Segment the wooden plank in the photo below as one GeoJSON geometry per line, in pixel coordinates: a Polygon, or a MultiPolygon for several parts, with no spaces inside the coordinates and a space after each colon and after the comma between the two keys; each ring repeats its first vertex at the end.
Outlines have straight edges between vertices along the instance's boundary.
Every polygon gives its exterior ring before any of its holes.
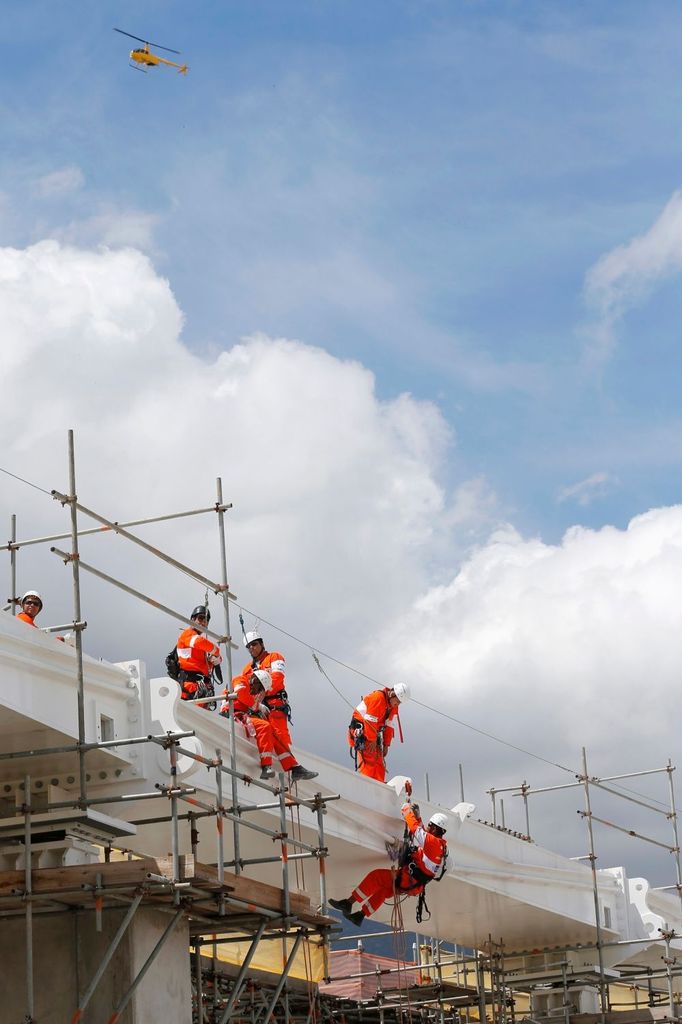
{"type": "MultiPolygon", "coordinates": [[[[149,873],[171,879],[173,875],[172,858],[165,857],[51,868],[36,869],[32,873],[32,887],[34,895],[58,894],[60,890],[76,890],[83,886],[95,886],[99,874],[103,886],[143,885],[149,873]]],[[[245,876],[225,872],[222,888],[228,895],[241,901],[248,910],[266,909],[284,913],[284,895],[281,889],[245,876]]],[[[190,881],[194,886],[220,891],[217,868],[197,861],[191,854],[180,857],[180,881],[190,881]]],[[[15,891],[23,891],[25,884],[24,871],[0,871],[0,896],[10,896],[15,891]]],[[[290,896],[291,913],[296,916],[304,915],[313,916],[309,897],[293,892],[290,896]]]]}
{"type": "MultiPolygon", "coordinates": [[[[61,889],[76,889],[83,885],[95,885],[98,874],[102,876],[102,884],[140,884],[145,881],[148,873],[157,873],[157,863],[152,857],[139,860],[81,865],[71,865],[67,867],[35,869],[32,873],[32,889],[35,894],[57,892],[61,889]]],[[[21,871],[2,871],[0,875],[0,896],[11,895],[13,890],[25,890],[25,873],[21,871]]]]}
{"type": "MultiPolygon", "coordinates": [[[[282,890],[276,887],[242,875],[236,875],[230,872],[224,872],[224,885],[230,888],[229,896],[244,902],[247,907],[258,907],[283,913],[284,907],[284,895],[282,890]]],[[[203,884],[213,887],[219,887],[216,867],[194,861],[194,875],[185,879],[191,881],[199,887],[203,884]]],[[[291,912],[296,915],[312,913],[310,900],[305,894],[290,893],[291,912]]]]}

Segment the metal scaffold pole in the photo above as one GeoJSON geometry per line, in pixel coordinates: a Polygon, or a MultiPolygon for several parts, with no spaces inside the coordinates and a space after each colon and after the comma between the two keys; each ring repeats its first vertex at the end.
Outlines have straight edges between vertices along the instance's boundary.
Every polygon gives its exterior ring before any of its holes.
{"type": "MultiPolygon", "coordinates": [[[[71,525],[71,559],[73,586],[73,610],[74,624],[82,624],[81,607],[77,503],[75,465],[74,432],[70,428],[68,436],[69,478],[70,493],[67,500],[70,507],[71,525]]],[[[78,690],[77,697],[78,712],[79,774],[80,807],[85,808],[87,798],[86,787],[85,752],[82,745],[85,744],[85,718],[82,628],[75,628],[75,634],[78,690]]]]}
{"type": "Polygon", "coordinates": [[[31,775],[26,775],[24,779],[24,808],[25,822],[24,845],[25,871],[25,889],[24,896],[26,904],[25,911],[26,937],[26,986],[27,1008],[25,1019],[25,1024],[33,1024],[34,1020],[33,922],[32,883],[31,791],[31,775]]]}
{"type": "MultiPolygon", "coordinates": [[[[225,653],[227,674],[226,683],[226,690],[230,690],[233,673],[232,661],[227,562],[227,552],[224,515],[222,480],[219,476],[216,481],[217,493],[217,502],[216,507],[218,518],[221,565],[222,598],[223,604],[225,634],[227,638],[225,645],[225,653]]],[[[238,790],[236,773],[236,724],[233,708],[229,714],[230,731],[230,766],[233,773],[231,777],[231,790],[232,804],[236,817],[239,818],[238,790]]],[[[233,839],[235,870],[236,875],[241,872],[241,859],[239,826],[238,821],[233,821],[233,839]]]]}
{"type": "Polygon", "coordinates": [[[680,901],[681,915],[682,917],[682,874],[679,839],[679,833],[677,821],[676,805],[673,780],[673,773],[675,769],[670,759],[668,759],[666,770],[668,782],[669,800],[670,807],[669,818],[673,833],[673,847],[675,859],[676,875],[676,885],[678,896],[680,901]]]}
{"type": "Polygon", "coordinates": [[[586,749],[582,747],[582,779],[585,797],[585,810],[584,814],[587,824],[589,843],[589,857],[592,874],[594,908],[595,914],[596,943],[598,956],[600,978],[599,979],[601,1024],[606,1024],[606,1015],[608,1008],[607,995],[605,982],[601,922],[601,915],[599,901],[598,882],[592,818],[590,791],[590,783],[587,766],[586,749]]]}
{"type": "Polygon", "coordinates": [[[12,513],[10,528],[10,593],[8,596],[8,600],[11,606],[12,616],[16,613],[17,602],[16,583],[16,547],[13,546],[16,539],[16,515],[12,513]]]}

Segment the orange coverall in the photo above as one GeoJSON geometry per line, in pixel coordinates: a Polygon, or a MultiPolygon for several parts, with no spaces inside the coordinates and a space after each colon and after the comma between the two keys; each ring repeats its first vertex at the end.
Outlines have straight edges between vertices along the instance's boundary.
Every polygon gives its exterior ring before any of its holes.
{"type": "MultiPolygon", "coordinates": [[[[272,714],[267,718],[260,718],[256,714],[259,704],[263,702],[264,694],[251,694],[249,682],[244,681],[244,673],[233,680],[233,688],[238,696],[234,702],[235,719],[241,722],[248,737],[255,740],[260,756],[261,768],[272,765],[273,757],[277,755],[284,771],[288,772],[299,764],[291,752],[288,744],[282,742],[279,734],[274,731],[271,725],[272,714]]],[[[225,701],[221,707],[220,714],[228,718],[230,702],[225,701]]]]}
{"type": "Polygon", "coordinates": [[[447,861],[447,845],[445,840],[426,831],[420,817],[416,817],[410,804],[406,803],[402,808],[401,812],[416,846],[408,864],[398,869],[397,873],[389,869],[376,869],[368,873],[352,893],[352,900],[358,903],[366,917],[377,911],[382,904],[395,895],[406,894],[417,896],[422,892],[427,881],[435,876],[447,861]],[[416,869],[416,876],[410,873],[410,868],[413,864],[416,869]],[[420,873],[424,881],[420,880],[420,873]]]}
{"type": "MultiPolygon", "coordinates": [[[[177,650],[179,666],[183,672],[204,677],[204,685],[210,688],[210,693],[214,692],[210,680],[212,666],[222,660],[219,649],[210,639],[192,627],[187,627],[180,635],[177,642],[177,650]]],[[[191,700],[197,693],[201,684],[201,680],[190,678],[181,683],[181,700],[191,700]]]]}
{"type": "Polygon", "coordinates": [[[233,689],[236,689],[240,681],[245,681],[247,688],[254,669],[261,669],[266,670],[271,674],[272,684],[261,699],[271,712],[268,719],[272,732],[283,748],[289,749],[292,741],[289,729],[287,711],[288,706],[285,688],[285,659],[281,653],[263,651],[257,663],[249,662],[244,668],[239,676],[233,679],[233,689]]]}
{"type": "MultiPolygon", "coordinates": [[[[358,750],[357,772],[383,782],[386,778],[385,756],[394,737],[394,729],[391,723],[398,713],[398,708],[390,705],[388,695],[391,689],[388,687],[372,692],[364,697],[353,713],[352,720],[363,725],[365,745],[363,749],[358,750]]],[[[348,743],[353,748],[355,741],[354,731],[351,726],[348,731],[348,743]]]]}
{"type": "Polygon", "coordinates": [[[15,616],[22,621],[34,627],[34,628],[38,628],[33,618],[32,619],[29,615],[22,611],[15,616]]]}

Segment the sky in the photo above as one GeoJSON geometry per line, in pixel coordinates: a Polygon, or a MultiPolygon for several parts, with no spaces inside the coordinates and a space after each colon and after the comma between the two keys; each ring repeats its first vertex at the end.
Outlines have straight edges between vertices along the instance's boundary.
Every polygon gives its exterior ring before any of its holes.
{"type": "MultiPolygon", "coordinates": [[[[408,681],[418,702],[403,709],[406,744],[392,755],[393,770],[412,773],[446,807],[458,802],[460,762],[467,796],[487,819],[489,786],[560,784],[579,766],[583,745],[596,775],[645,770],[678,758],[680,656],[678,598],[682,545],[679,315],[682,262],[682,137],[678,131],[682,10],[673,2],[603,4],[419,0],[210,2],[10,2],[2,19],[0,193],[1,467],[46,489],[66,489],[66,430],[75,429],[79,494],[85,504],[118,521],[212,505],[219,475],[227,497],[230,581],[249,626],[269,624],[268,647],[283,649],[289,663],[296,740],[304,747],[343,758],[346,717],[370,684],[340,661],[380,681],[408,681]],[[114,26],[182,52],[187,77],[167,67],[143,75],[128,66],[129,41],[114,26]],[[334,657],[321,660],[342,698],[316,670],[309,647],[334,657]]],[[[88,652],[114,661],[139,656],[159,675],[176,628],[151,610],[88,578],[84,583],[88,652]]],[[[83,558],[170,606],[189,609],[204,598],[200,588],[112,537],[83,540],[83,558]]],[[[214,579],[219,575],[216,523],[210,517],[145,528],[144,537],[214,579]]],[[[0,515],[17,514],[20,538],[68,529],[65,512],[50,497],[5,474],[0,480],[0,515]]],[[[19,586],[46,592],[45,621],[71,617],[69,573],[45,547],[19,552],[19,586]]],[[[571,791],[530,809],[538,840],[573,855],[587,852],[571,791]]],[[[600,837],[600,866],[619,862],[662,885],[673,880],[670,860],[609,832],[600,837]]],[[[661,829],[631,803],[608,809],[624,826],[661,829]]],[[[657,799],[667,800],[665,776],[635,782],[657,799]]],[[[507,820],[521,829],[518,801],[507,798],[507,820]]]]}

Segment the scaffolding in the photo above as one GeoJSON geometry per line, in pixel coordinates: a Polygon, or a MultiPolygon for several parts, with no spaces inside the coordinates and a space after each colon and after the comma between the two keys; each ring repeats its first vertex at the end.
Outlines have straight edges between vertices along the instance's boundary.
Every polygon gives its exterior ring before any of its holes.
{"type": "MultiPolygon", "coordinates": [[[[260,942],[292,943],[267,1005],[250,1020],[268,1024],[280,1003],[284,1022],[291,1022],[287,980],[299,949],[315,942],[326,955],[329,934],[337,922],[327,916],[324,821],[325,804],[339,796],[318,794],[308,800],[288,790],[284,772],[272,783],[251,777],[237,768],[235,714],[229,714],[230,746],[228,759],[218,747],[214,757],[204,757],[182,744],[194,731],[86,742],[85,691],[82,634],[88,625],[82,616],[80,574],[86,571],[185,624],[193,625],[188,617],[80,559],[78,537],[112,531],[173,567],[219,596],[223,607],[224,633],[205,632],[224,648],[227,671],[232,678],[230,603],[235,597],[228,587],[225,514],[232,506],[223,501],[222,481],[218,477],[215,505],[118,524],[78,502],[73,432],[68,432],[69,494],[53,490],[52,497],[70,510],[70,533],[17,541],[16,514],[11,517],[9,543],[0,547],[10,554],[10,593],[6,608],[17,608],[17,553],[21,548],[70,538],[72,550],[49,549],[72,569],[73,621],[47,631],[70,629],[75,634],[78,738],[76,743],[1,753],[0,761],[16,761],[23,774],[22,825],[0,821],[0,832],[23,844],[23,871],[0,871],[0,918],[22,917],[25,923],[25,1024],[35,1023],[34,916],[67,911],[93,914],[97,930],[109,909],[126,910],[97,968],[80,993],[70,1022],[80,1021],[140,906],[152,906],[169,916],[167,926],[130,985],[120,997],[107,1024],[115,1024],[181,921],[188,922],[192,948],[193,1020],[198,1024],[226,1024],[245,995],[249,966],[260,942]],[[56,869],[33,867],[34,833],[45,829],[45,814],[73,812],[81,822],[93,816],[95,805],[160,800],[169,806],[165,813],[138,819],[130,825],[169,824],[171,857],[160,859],[111,860],[118,846],[112,836],[104,852],[104,862],[56,869]],[[139,744],[154,746],[168,753],[168,782],[147,793],[134,792],[104,797],[89,796],[86,763],[90,753],[139,744]],[[217,515],[220,555],[220,582],[212,580],[128,531],[130,527],[213,512],[217,515]],[[78,792],[73,799],[41,803],[39,821],[34,812],[30,766],[33,758],[67,754],[77,762],[78,792]],[[195,789],[178,780],[178,758],[184,756],[214,772],[216,800],[198,800],[195,789]],[[319,908],[312,908],[309,899],[292,891],[289,864],[314,859],[319,871],[319,908]],[[248,951],[227,993],[217,954],[218,943],[236,936],[249,942],[248,951]],[[259,832],[278,844],[279,852],[269,857],[244,858],[239,837],[244,828],[259,832]],[[198,824],[202,819],[214,819],[216,865],[201,864],[197,858],[198,824]],[[312,844],[289,832],[287,812],[307,807],[316,822],[316,840],[312,844]],[[253,864],[281,863],[281,889],[246,877],[243,870],[253,864]],[[264,802],[239,802],[239,781],[264,792],[264,802]],[[180,822],[189,823],[192,855],[180,855],[180,822]],[[253,812],[274,811],[278,824],[273,829],[252,820],[253,812]],[[97,521],[96,529],[79,530],[78,513],[97,521]],[[226,854],[224,823],[232,825],[232,854],[226,854]],[[202,948],[208,946],[213,950],[208,969],[202,948]],[[224,784],[231,796],[225,801],[224,784]]],[[[309,992],[308,1022],[314,1012],[314,1000],[309,992]]]]}
{"type": "Polygon", "coordinates": [[[582,747],[582,770],[576,774],[574,782],[551,786],[532,787],[525,779],[520,785],[488,789],[492,805],[492,826],[507,831],[502,803],[502,826],[497,824],[497,797],[505,792],[522,799],[526,834],[519,837],[530,841],[529,796],[577,789],[583,793],[583,809],[577,812],[585,824],[588,853],[575,859],[589,862],[594,912],[595,942],[543,950],[508,950],[502,942],[489,941],[484,960],[490,979],[493,1024],[514,1024],[516,1002],[520,994],[547,996],[545,1012],[534,1010],[532,1020],[549,1021],[559,1018],[566,1024],[575,1016],[604,1024],[619,1004],[638,1009],[640,993],[645,992],[647,1009],[664,1009],[664,1020],[680,1021],[674,983],[682,978],[682,962],[677,961],[672,943],[681,936],[670,927],[660,928],[658,937],[609,941],[605,934],[611,927],[610,910],[601,903],[595,836],[595,824],[664,850],[672,855],[675,867],[675,883],[667,887],[676,893],[682,919],[682,869],[673,774],[676,768],[670,759],[662,767],[601,777],[590,774],[586,749],[582,747]],[[593,808],[594,792],[608,794],[665,818],[670,828],[670,841],[665,841],[595,814],[593,808]],[[606,963],[606,951],[649,945],[656,941],[663,945],[660,968],[633,965],[610,969],[606,963]],[[613,788],[623,781],[652,776],[665,776],[667,801],[660,801],[632,791],[613,788]],[[578,987],[588,987],[598,992],[598,1006],[593,1014],[579,1013],[573,995],[578,987]],[[578,970],[568,955],[578,951],[582,954],[593,953],[595,964],[578,970]],[[612,991],[624,988],[632,994],[625,1004],[614,1003],[612,991]]]}
{"type": "MultiPolygon", "coordinates": [[[[184,614],[80,559],[79,537],[114,532],[192,579],[220,598],[223,608],[223,633],[206,632],[224,648],[227,670],[232,677],[230,602],[236,600],[228,584],[225,514],[232,506],[224,502],[221,479],[217,479],[214,505],[120,524],[83,505],[77,498],[73,431],[68,432],[69,493],[52,490],[52,497],[70,511],[70,532],[18,541],[16,515],[11,516],[9,543],[0,547],[10,555],[10,592],[6,607],[17,610],[17,553],[24,547],[49,543],[51,552],[72,569],[73,621],[49,630],[71,629],[75,635],[78,739],[76,743],[0,754],[0,761],[12,760],[25,767],[21,812],[24,865],[21,872],[0,872],[0,918],[22,917],[26,924],[25,1024],[35,1024],[33,917],[68,910],[91,914],[98,924],[109,910],[124,908],[124,915],[97,969],[80,992],[71,1023],[79,1022],[140,907],[152,905],[168,916],[168,924],[107,1023],[115,1023],[182,920],[189,922],[192,951],[193,1018],[196,1024],[224,1024],[235,1018],[253,1024],[268,1024],[276,1013],[288,1024],[311,1024],[312,1020],[399,1021],[415,1012],[423,1021],[438,1024],[491,1020],[492,1024],[516,1024],[523,999],[545,989],[559,995],[550,1012],[533,1016],[548,1021],[576,1015],[572,994],[581,984],[598,990],[599,1009],[594,1018],[604,1024],[617,1003],[611,997],[615,986],[630,988],[636,1004],[643,992],[649,1009],[665,1009],[669,1020],[678,1021],[674,984],[682,975],[672,944],[678,937],[673,930],[660,931],[664,951],[660,968],[642,967],[609,972],[604,953],[615,945],[603,934],[610,928],[600,905],[594,825],[601,825],[662,848],[674,856],[677,894],[682,908],[682,875],[672,766],[600,778],[589,774],[586,750],[576,781],[560,786],[532,787],[525,779],[520,786],[492,789],[492,827],[531,843],[529,797],[569,788],[583,790],[584,808],[579,812],[586,826],[593,895],[596,942],[578,947],[594,954],[595,964],[579,971],[569,960],[570,947],[547,950],[511,950],[491,937],[482,952],[464,950],[447,959],[436,948],[425,971],[429,980],[416,993],[391,995],[375,970],[376,987],[372,999],[354,1003],[321,997],[308,986],[290,991],[288,980],[297,952],[314,942],[326,952],[335,921],[327,916],[324,821],[325,803],[338,797],[317,795],[308,801],[288,791],[282,774],[274,785],[245,775],[236,764],[235,715],[229,715],[229,757],[216,747],[214,757],[200,756],[183,743],[193,731],[86,742],[82,635],[87,626],[81,609],[80,572],[87,572],[182,623],[192,624],[184,614]],[[172,851],[167,861],[144,859],[118,862],[110,859],[117,845],[110,841],[104,863],[95,864],[76,885],[66,868],[58,876],[32,866],[33,836],[37,827],[30,769],[33,757],[70,755],[77,765],[78,789],[75,798],[41,804],[40,813],[77,812],[86,816],[98,805],[161,799],[168,805],[166,813],[136,819],[132,825],[168,824],[172,851]],[[168,783],[148,792],[98,798],[88,794],[87,758],[94,752],[138,744],[156,746],[168,754],[168,783]],[[131,527],[212,513],[217,517],[220,554],[219,580],[210,579],[129,531],[131,527]],[[664,815],[673,833],[668,843],[593,814],[593,792],[606,792],[664,815]],[[248,978],[259,943],[282,942],[284,964],[279,979],[261,984],[258,996],[248,978]],[[660,773],[667,777],[668,803],[663,811],[649,801],[614,789],[610,783],[660,773]],[[215,774],[216,801],[199,800],[195,789],[178,781],[178,757],[188,757],[215,774]],[[315,859],[319,872],[319,910],[291,889],[290,864],[315,859]],[[279,844],[279,853],[270,857],[243,857],[241,835],[244,828],[257,831],[279,844]],[[316,819],[316,840],[310,844],[288,831],[287,811],[306,807],[316,819]],[[218,961],[217,944],[246,937],[249,948],[239,968],[232,972],[218,961]],[[507,829],[502,799],[499,824],[497,798],[506,793],[523,800],[524,832],[507,829]],[[202,864],[196,857],[199,822],[214,820],[215,865],[202,864]],[[247,879],[244,869],[265,863],[281,863],[281,888],[247,879]],[[239,800],[239,781],[264,791],[263,803],[239,800]],[[180,854],[180,823],[190,826],[192,855],[180,854]],[[279,826],[269,829],[251,818],[260,811],[276,812],[279,826]],[[93,529],[79,530],[79,513],[99,524],[93,529]],[[224,824],[231,823],[232,853],[226,853],[224,824]],[[70,538],[70,552],[54,544],[70,538]],[[442,972],[454,968],[455,982],[442,972]],[[543,963],[528,966],[539,955],[543,963]]],[[[425,967],[399,967],[400,978],[425,967]]]]}

